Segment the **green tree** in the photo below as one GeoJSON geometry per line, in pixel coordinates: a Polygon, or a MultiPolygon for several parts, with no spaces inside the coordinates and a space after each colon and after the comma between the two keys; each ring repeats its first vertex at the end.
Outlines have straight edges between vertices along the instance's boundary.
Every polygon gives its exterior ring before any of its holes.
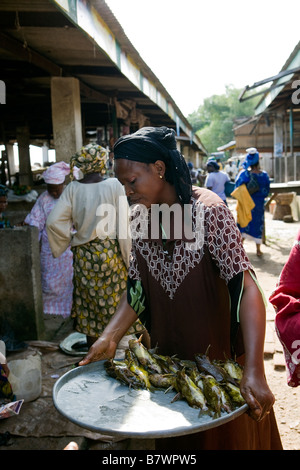
{"type": "Polygon", "coordinates": [[[258,97],[243,102],[239,102],[239,96],[242,90],[234,88],[232,85],[227,85],[225,89],[225,94],[221,95],[214,95],[205,99],[202,105],[199,106],[198,110],[189,115],[188,119],[192,126],[194,132],[198,135],[206,149],[210,153],[216,152],[218,147],[224,145],[234,139],[233,127],[235,119],[245,117],[249,117],[253,116],[255,107],[259,99],[258,97]]]}

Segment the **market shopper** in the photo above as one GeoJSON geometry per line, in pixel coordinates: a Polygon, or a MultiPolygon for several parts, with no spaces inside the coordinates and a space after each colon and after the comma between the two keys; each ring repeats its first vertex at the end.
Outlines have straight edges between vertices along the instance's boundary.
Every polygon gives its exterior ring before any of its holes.
{"type": "Polygon", "coordinates": [[[230,181],[234,182],[237,175],[238,174],[238,170],[236,164],[233,160],[234,159],[228,159],[226,164],[225,167],[225,171],[230,179],[230,181]]]}
{"type": "Polygon", "coordinates": [[[80,365],[113,357],[119,340],[132,323],[139,317],[150,332],[152,346],[157,346],[159,353],[192,360],[196,354],[209,348],[211,360],[237,356],[239,361],[244,364],[244,374],[241,383],[241,391],[249,407],[249,412],[221,426],[188,436],[158,439],[156,443],[156,450],[183,449],[281,449],[281,443],[273,411],[274,397],[267,384],[264,372],[263,353],[265,325],[265,305],[250,262],[243,248],[239,231],[229,209],[218,196],[204,188],[192,188],[188,167],[176,147],[175,133],[172,129],[145,127],[133,134],[121,137],[114,146],[115,174],[124,186],[132,211],[133,222],[147,208],[146,229],[133,237],[127,292],[122,298],[119,308],[99,339],[93,345],[80,365]],[[166,233],[163,217],[152,217],[157,206],[191,209],[191,219],[182,216],[184,212],[170,212],[170,231],[166,233]],[[193,231],[186,230],[188,225],[193,231]]]}
{"type": "MultiPolygon", "coordinates": [[[[7,364],[6,353],[6,347],[5,342],[0,339],[0,372],[1,370],[1,366],[5,375],[8,376],[9,374],[9,368],[7,364]]],[[[0,374],[1,376],[1,371],[0,374]]],[[[1,397],[1,392],[0,395],[1,397]]]]}
{"type": "Polygon", "coordinates": [[[192,162],[188,162],[188,166],[190,174],[192,184],[195,185],[198,183],[198,171],[194,169],[194,166],[192,162]]]}
{"type": "Polygon", "coordinates": [[[49,243],[46,227],[46,223],[48,216],[57,203],[65,187],[65,180],[70,172],[70,165],[62,161],[50,166],[43,174],[43,178],[47,186],[47,190],[42,193],[38,198],[32,209],[25,219],[23,224],[37,227],[39,231],[41,275],[44,319],[47,339],[51,340],[70,316],[71,312],[73,291],[73,256],[69,245],[57,259],[53,257],[49,243]]]}
{"type": "Polygon", "coordinates": [[[263,241],[264,223],[265,219],[264,214],[264,208],[265,198],[269,195],[270,180],[267,172],[260,169],[259,158],[259,154],[256,148],[253,147],[246,150],[247,154],[245,160],[242,165],[244,169],[237,176],[235,183],[235,188],[239,188],[242,184],[246,185],[248,191],[255,205],[251,211],[252,220],[244,227],[238,224],[243,239],[249,239],[255,242],[256,246],[256,253],[258,257],[262,256],[261,245],[263,241]]]}
{"type": "Polygon", "coordinates": [[[287,382],[290,387],[298,387],[300,384],[300,362],[299,358],[300,354],[300,304],[299,300],[300,296],[300,229],[296,237],[288,258],[282,270],[277,284],[269,299],[276,311],[275,322],[275,329],[279,339],[281,342],[286,363],[287,377],[287,382]]]}
{"type": "Polygon", "coordinates": [[[5,210],[7,209],[8,203],[8,188],[4,185],[0,184],[0,229],[3,228],[12,228],[12,226],[9,220],[5,214],[5,210]]]}
{"type": "Polygon", "coordinates": [[[215,160],[211,160],[207,162],[207,168],[208,174],[205,181],[205,187],[215,193],[227,204],[226,199],[225,188],[225,184],[230,181],[229,176],[224,172],[220,170],[220,166],[215,160]]]}
{"type": "MultiPolygon", "coordinates": [[[[0,340],[0,411],[1,409],[1,405],[13,401],[15,398],[11,385],[8,378],[10,373],[9,367],[7,363],[6,354],[6,347],[4,341],[0,340]]],[[[1,420],[1,414],[0,417],[1,420]]]]}
{"type": "MultiPolygon", "coordinates": [[[[71,244],[73,255],[74,278],[73,279],[74,289],[72,310],[71,314],[75,321],[75,330],[87,336],[88,345],[92,344],[102,332],[115,312],[121,296],[126,289],[127,271],[131,242],[129,237],[119,237],[119,229],[128,226],[128,209],[127,204],[119,204],[120,197],[125,198],[123,187],[116,178],[104,178],[108,156],[106,149],[96,144],[88,144],[80,149],[70,160],[71,172],[71,180],[47,220],[47,231],[52,252],[55,258],[60,257],[71,244]],[[108,233],[106,225],[101,223],[102,218],[105,214],[105,207],[110,207],[116,211],[116,218],[112,220],[108,233]],[[121,225],[115,224],[118,219],[121,225]],[[73,179],[76,174],[78,179],[73,179]],[[104,211],[101,216],[102,207],[104,211]]],[[[143,330],[141,323],[137,322],[134,326],[130,327],[127,336],[143,330]]]]}

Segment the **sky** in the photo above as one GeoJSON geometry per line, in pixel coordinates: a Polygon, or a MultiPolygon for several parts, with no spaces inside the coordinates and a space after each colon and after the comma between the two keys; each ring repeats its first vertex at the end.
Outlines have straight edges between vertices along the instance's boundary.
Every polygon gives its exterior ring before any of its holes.
{"type": "MultiPolygon", "coordinates": [[[[227,84],[242,89],[246,86],[275,75],[280,71],[300,39],[299,22],[300,0],[285,0],[279,3],[272,0],[133,0],[105,0],[115,15],[132,44],[166,89],[185,116],[197,110],[205,98],[225,93],[227,84]]],[[[31,151],[31,163],[42,163],[41,150],[32,146],[31,151]]]]}
{"type": "Polygon", "coordinates": [[[171,96],[185,116],[197,110],[204,99],[216,94],[224,94],[229,84],[239,89],[275,75],[280,71],[300,39],[299,22],[300,0],[286,0],[282,3],[271,0],[155,0],[105,0],[135,48],[171,96]]]}

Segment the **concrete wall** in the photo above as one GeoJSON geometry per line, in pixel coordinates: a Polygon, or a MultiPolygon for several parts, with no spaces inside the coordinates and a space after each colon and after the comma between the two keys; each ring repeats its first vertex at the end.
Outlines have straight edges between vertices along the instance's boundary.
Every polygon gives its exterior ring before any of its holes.
{"type": "Polygon", "coordinates": [[[40,262],[38,234],[38,229],[34,227],[25,226],[12,229],[0,229],[0,335],[4,335],[8,326],[13,331],[14,339],[21,341],[43,339],[44,337],[44,328],[40,262]]]}

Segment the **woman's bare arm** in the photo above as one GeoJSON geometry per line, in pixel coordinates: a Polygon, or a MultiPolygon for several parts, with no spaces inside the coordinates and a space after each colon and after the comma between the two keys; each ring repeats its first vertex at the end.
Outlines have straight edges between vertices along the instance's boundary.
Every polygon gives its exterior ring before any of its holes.
{"type": "Polygon", "coordinates": [[[264,344],[266,316],[264,302],[258,287],[252,278],[249,272],[244,272],[244,290],[241,302],[240,315],[240,320],[245,350],[245,357],[244,374],[241,383],[241,392],[249,406],[249,413],[252,418],[256,420],[261,420],[270,410],[273,405],[275,400],[273,395],[267,384],[264,371],[264,344]]]}

